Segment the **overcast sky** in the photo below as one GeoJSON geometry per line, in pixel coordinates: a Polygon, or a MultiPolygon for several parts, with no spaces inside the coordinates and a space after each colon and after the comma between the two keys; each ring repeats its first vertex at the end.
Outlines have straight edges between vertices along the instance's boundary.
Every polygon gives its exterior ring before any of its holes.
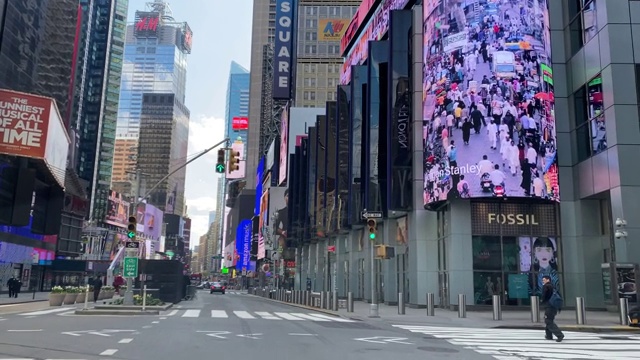
{"type": "MultiPolygon", "coordinates": [[[[226,92],[231,61],[234,60],[247,69],[250,67],[250,53],[252,10],[253,1],[249,0],[222,1],[218,0],[168,0],[176,21],[187,21],[193,32],[193,48],[188,60],[188,69],[186,99],[186,106],[191,110],[189,149],[189,155],[196,154],[220,141],[224,138],[224,121],[226,92]]],[[[187,167],[186,192],[188,215],[192,218],[191,248],[198,244],[200,236],[206,233],[208,225],[208,212],[215,209],[217,182],[220,176],[215,173],[216,151],[212,151],[187,167]]],[[[129,20],[133,19],[136,10],[145,10],[146,0],[129,0],[129,20]]]]}

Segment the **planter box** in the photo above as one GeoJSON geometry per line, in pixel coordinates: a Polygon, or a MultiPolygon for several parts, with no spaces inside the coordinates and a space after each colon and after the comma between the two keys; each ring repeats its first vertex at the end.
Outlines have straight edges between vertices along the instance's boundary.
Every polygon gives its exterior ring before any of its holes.
{"type": "MultiPolygon", "coordinates": [[[[79,293],[77,294],[76,303],[84,303],[85,301],[85,297],[86,293],[79,293]]],[[[92,299],[90,295],[89,297],[89,301],[93,300],[92,299]]]]}
{"type": "Polygon", "coordinates": [[[76,300],[77,296],[76,292],[72,294],[64,294],[66,295],[64,298],[63,304],[67,305],[74,304],[76,300]]]}
{"type": "Polygon", "coordinates": [[[67,295],[63,293],[61,294],[55,293],[57,294],[51,293],[49,295],[49,305],[52,306],[61,306],[66,296],[67,295]]]}

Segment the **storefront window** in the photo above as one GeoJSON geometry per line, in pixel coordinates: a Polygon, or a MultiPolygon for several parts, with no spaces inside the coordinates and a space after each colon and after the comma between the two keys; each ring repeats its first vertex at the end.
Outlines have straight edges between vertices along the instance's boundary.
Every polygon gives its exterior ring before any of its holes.
{"type": "Polygon", "coordinates": [[[560,243],[557,235],[556,207],[548,204],[521,204],[473,203],[472,208],[472,226],[473,232],[472,243],[474,282],[474,303],[478,305],[492,305],[492,295],[501,295],[501,302],[506,305],[522,306],[530,304],[530,295],[541,296],[542,276],[549,275],[555,287],[561,290],[560,243]]]}

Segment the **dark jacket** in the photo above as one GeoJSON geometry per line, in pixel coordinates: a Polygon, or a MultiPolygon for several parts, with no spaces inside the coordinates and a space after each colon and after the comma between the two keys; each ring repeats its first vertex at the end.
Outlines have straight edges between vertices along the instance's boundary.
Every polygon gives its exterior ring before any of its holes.
{"type": "Polygon", "coordinates": [[[553,294],[554,289],[553,285],[549,282],[543,286],[542,291],[541,302],[543,305],[547,305],[553,294]]]}

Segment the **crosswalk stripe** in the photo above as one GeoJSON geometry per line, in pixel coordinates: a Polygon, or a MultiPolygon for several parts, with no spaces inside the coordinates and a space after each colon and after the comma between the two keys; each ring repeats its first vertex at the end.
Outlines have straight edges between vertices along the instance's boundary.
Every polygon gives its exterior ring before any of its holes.
{"type": "Polygon", "coordinates": [[[293,315],[305,319],[309,320],[322,322],[331,321],[331,320],[313,316],[301,313],[290,313],[293,315]]]}
{"type": "Polygon", "coordinates": [[[329,316],[321,314],[309,313],[308,315],[330,320],[330,321],[343,322],[355,322],[352,320],[346,319],[339,317],[329,316]]]}
{"type": "Polygon", "coordinates": [[[189,309],[191,310],[186,310],[182,317],[199,317],[201,310],[197,310],[189,309]]]}
{"type": "Polygon", "coordinates": [[[172,310],[171,312],[166,315],[167,316],[173,316],[177,314],[178,312],[178,310],[172,310]]]}
{"type": "Polygon", "coordinates": [[[25,313],[18,314],[18,315],[23,316],[31,316],[44,315],[56,313],[56,312],[69,311],[70,308],[66,307],[62,308],[60,308],[45,310],[38,311],[25,313]]]}
{"type": "Polygon", "coordinates": [[[640,336],[627,334],[612,336],[592,333],[566,332],[564,342],[558,343],[543,339],[544,334],[542,330],[488,329],[392,325],[396,327],[416,333],[427,334],[447,341],[453,345],[462,346],[482,354],[489,355],[499,360],[513,360],[527,358],[544,359],[566,359],[623,360],[637,359],[637,355],[640,350],[640,336]]]}
{"type": "Polygon", "coordinates": [[[211,317],[216,318],[228,318],[226,311],[220,310],[211,310],[211,317]]]}
{"type": "Polygon", "coordinates": [[[240,318],[245,319],[256,319],[252,315],[245,311],[234,311],[234,314],[240,318]]]}
{"type": "Polygon", "coordinates": [[[280,318],[271,314],[268,312],[257,312],[255,313],[264,319],[271,320],[282,320],[282,318],[280,318]]]}
{"type": "Polygon", "coordinates": [[[297,321],[303,321],[306,320],[295,316],[288,313],[279,312],[275,312],[274,314],[286,320],[297,321]]]}

